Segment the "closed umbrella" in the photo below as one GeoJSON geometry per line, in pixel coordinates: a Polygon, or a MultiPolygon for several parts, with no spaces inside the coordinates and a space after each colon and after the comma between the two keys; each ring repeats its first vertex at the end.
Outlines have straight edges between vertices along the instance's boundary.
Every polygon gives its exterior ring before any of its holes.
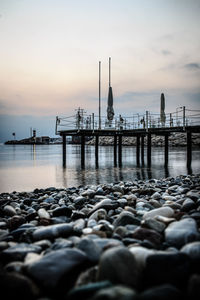
{"type": "Polygon", "coordinates": [[[166,125],[165,124],[166,119],[165,110],[165,100],[164,93],[161,93],[161,97],[160,112],[160,118],[162,126],[166,125]]]}

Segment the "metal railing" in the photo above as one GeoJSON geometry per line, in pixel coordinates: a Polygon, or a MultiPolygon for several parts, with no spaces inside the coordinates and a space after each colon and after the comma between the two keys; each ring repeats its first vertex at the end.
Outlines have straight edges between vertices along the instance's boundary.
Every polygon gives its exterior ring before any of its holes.
{"type": "Polygon", "coordinates": [[[114,130],[122,130],[141,129],[145,129],[148,131],[149,128],[162,128],[183,127],[184,130],[186,126],[195,126],[200,125],[200,110],[194,110],[186,109],[184,105],[183,107],[178,107],[175,112],[167,113],[165,115],[164,122],[159,113],[152,113],[148,111],[144,114],[135,113],[129,116],[125,116],[119,115],[115,117],[112,121],[108,121],[106,116],[101,116],[101,119],[99,123],[99,116],[93,113],[89,115],[82,109],[77,109],[75,114],[70,116],[64,117],[56,117],[56,134],[63,130],[107,130],[105,129],[114,130]],[[99,124],[101,124],[101,128],[99,128],[99,124]]]}

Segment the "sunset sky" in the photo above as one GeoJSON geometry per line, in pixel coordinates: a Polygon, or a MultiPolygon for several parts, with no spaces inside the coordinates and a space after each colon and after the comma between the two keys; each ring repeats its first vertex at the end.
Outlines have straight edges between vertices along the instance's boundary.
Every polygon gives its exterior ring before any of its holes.
{"type": "Polygon", "coordinates": [[[170,112],[183,105],[193,109],[200,109],[200,0],[48,0],[0,0],[0,142],[12,138],[11,134],[15,130],[17,138],[28,137],[30,127],[35,127],[40,135],[54,135],[55,115],[71,115],[78,106],[82,107],[89,113],[98,113],[98,62],[102,61],[102,99],[103,113],[105,113],[108,90],[108,58],[112,56],[112,83],[114,98],[114,107],[116,114],[122,113],[127,114],[147,111],[159,112],[160,94],[164,92],[166,100],[166,111],[170,112]]]}

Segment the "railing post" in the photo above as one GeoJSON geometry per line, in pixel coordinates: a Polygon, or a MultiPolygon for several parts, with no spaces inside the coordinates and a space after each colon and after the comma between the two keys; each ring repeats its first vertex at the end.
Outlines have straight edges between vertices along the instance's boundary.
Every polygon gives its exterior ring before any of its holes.
{"type": "Polygon", "coordinates": [[[148,111],[146,111],[146,131],[148,131],[148,111]]]}
{"type": "Polygon", "coordinates": [[[185,132],[185,106],[183,106],[183,129],[185,132]]]}
{"type": "Polygon", "coordinates": [[[94,132],[94,113],[92,113],[92,128],[94,132]]]}
{"type": "Polygon", "coordinates": [[[62,137],[63,143],[62,142],[63,150],[63,167],[66,167],[66,137],[63,133],[62,137]]]}
{"type": "Polygon", "coordinates": [[[137,165],[141,164],[140,163],[140,135],[137,135],[136,141],[137,139],[136,150],[136,157],[137,165]]]}

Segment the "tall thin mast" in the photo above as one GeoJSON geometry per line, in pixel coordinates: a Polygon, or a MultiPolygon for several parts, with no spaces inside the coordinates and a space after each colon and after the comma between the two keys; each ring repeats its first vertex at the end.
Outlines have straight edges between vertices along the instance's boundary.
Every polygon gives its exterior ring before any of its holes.
{"type": "Polygon", "coordinates": [[[99,129],[101,129],[101,61],[99,61],[99,129]]]}
{"type": "Polygon", "coordinates": [[[111,87],[111,57],[109,57],[109,87],[111,87]]]}

